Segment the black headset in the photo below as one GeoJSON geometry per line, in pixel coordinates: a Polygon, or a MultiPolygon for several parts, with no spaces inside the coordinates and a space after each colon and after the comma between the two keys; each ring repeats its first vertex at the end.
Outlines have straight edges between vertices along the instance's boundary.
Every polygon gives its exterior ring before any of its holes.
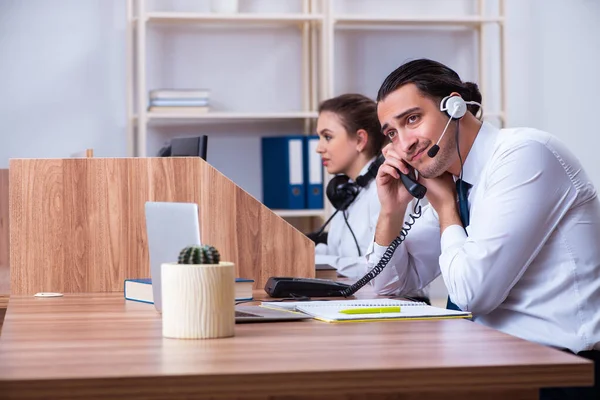
{"type": "Polygon", "coordinates": [[[337,175],[331,179],[326,188],[326,194],[333,207],[340,211],[345,211],[356,198],[361,189],[367,186],[370,181],[376,177],[379,168],[385,160],[382,154],[379,154],[377,158],[371,163],[366,173],[357,177],[355,182],[351,182],[349,177],[345,175],[337,175]]]}

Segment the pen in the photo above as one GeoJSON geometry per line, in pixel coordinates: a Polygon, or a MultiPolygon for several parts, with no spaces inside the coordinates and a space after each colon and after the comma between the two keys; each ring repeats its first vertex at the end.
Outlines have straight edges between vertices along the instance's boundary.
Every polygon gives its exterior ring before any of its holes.
{"type": "Polygon", "coordinates": [[[347,314],[362,314],[385,313],[401,313],[400,306],[389,306],[387,307],[380,307],[358,308],[344,309],[339,311],[340,313],[347,314]]]}

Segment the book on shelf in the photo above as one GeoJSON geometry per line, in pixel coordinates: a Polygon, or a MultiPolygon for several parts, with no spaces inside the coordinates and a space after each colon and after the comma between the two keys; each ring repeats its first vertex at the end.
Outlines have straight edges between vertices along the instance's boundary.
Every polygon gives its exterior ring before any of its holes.
{"type": "Polygon", "coordinates": [[[391,299],[365,299],[363,300],[331,300],[288,302],[262,302],[260,306],[271,308],[302,312],[312,316],[316,319],[327,322],[362,322],[388,320],[428,320],[465,318],[472,318],[472,313],[430,306],[423,302],[391,299]],[[384,311],[383,307],[397,307],[399,311],[389,312],[384,311]]]}
{"type": "Polygon", "coordinates": [[[209,104],[208,99],[151,99],[148,106],[153,107],[153,106],[157,107],[207,107],[209,104]]]}
{"type": "MultiPolygon", "coordinates": [[[[152,288],[152,282],[150,278],[144,278],[142,279],[126,279],[124,283],[124,296],[126,300],[141,302],[152,304],[154,304],[152,288]]],[[[235,285],[235,301],[247,301],[253,299],[253,287],[254,280],[241,278],[236,278],[235,285]]]]}
{"type": "Polygon", "coordinates": [[[206,89],[154,89],[149,92],[149,98],[152,99],[208,99],[210,96],[210,90],[206,89]]]}
{"type": "Polygon", "coordinates": [[[148,108],[149,112],[157,113],[170,114],[186,114],[190,115],[207,113],[209,111],[209,107],[205,106],[178,106],[174,107],[168,106],[162,106],[160,107],[156,106],[152,106],[148,108]]]}

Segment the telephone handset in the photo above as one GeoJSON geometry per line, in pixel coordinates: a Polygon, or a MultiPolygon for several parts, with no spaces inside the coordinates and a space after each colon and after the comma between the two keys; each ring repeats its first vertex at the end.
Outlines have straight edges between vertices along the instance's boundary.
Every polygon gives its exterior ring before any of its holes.
{"type": "Polygon", "coordinates": [[[426,187],[418,182],[413,168],[409,166],[409,171],[410,171],[408,175],[404,174],[395,168],[398,172],[401,180],[408,192],[414,197],[418,199],[422,199],[425,195],[427,190],[426,187]]]}

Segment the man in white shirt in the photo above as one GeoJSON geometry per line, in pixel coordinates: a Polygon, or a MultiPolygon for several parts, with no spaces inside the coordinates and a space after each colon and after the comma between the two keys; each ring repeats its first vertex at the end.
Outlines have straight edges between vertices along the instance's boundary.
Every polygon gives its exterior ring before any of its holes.
{"type": "Polygon", "coordinates": [[[421,59],[402,65],[387,77],[378,93],[378,114],[383,133],[392,141],[384,150],[386,161],[380,168],[376,179],[381,207],[374,240],[367,253],[369,269],[376,266],[387,248],[400,231],[407,215],[414,210],[406,209],[411,197],[400,182],[398,170],[406,174],[410,165],[420,173],[420,182],[426,186],[429,203],[394,253],[388,264],[372,283],[379,294],[401,294],[416,290],[428,284],[441,273],[449,293],[450,305],[473,313],[474,321],[521,338],[577,354],[595,361],[596,388],[567,388],[543,389],[541,399],[598,399],[600,331],[600,204],[595,189],[576,157],[556,138],[545,132],[529,128],[499,129],[474,117],[480,109],[481,95],[475,83],[463,82],[454,71],[440,63],[421,59]]]}
{"type": "MultiPolygon", "coordinates": [[[[335,268],[338,274],[353,279],[359,279],[367,273],[367,265],[365,253],[372,241],[380,207],[375,179],[379,167],[384,160],[380,153],[385,142],[377,116],[377,102],[363,95],[355,93],[347,93],[326,100],[320,103],[317,124],[318,144],[315,148],[329,174],[335,175],[328,183],[326,192],[327,198],[336,211],[319,231],[331,223],[325,243],[319,242],[315,248],[315,264],[327,264],[335,268]]],[[[416,299],[428,302],[427,291],[423,290],[409,294],[416,299]]],[[[308,234],[314,240],[319,237],[318,233],[308,234]]]]}

